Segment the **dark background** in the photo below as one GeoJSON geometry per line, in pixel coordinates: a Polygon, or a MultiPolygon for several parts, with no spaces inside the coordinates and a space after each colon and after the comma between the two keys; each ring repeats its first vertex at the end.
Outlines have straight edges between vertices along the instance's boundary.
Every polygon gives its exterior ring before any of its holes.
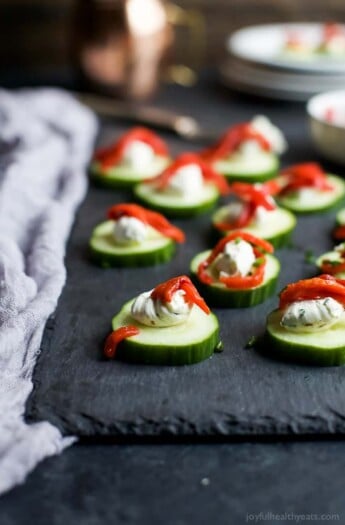
{"type": "MultiPolygon", "coordinates": [[[[56,78],[59,71],[61,79],[71,67],[70,43],[73,34],[77,30],[73,23],[73,10],[77,0],[0,0],[0,80],[13,83],[13,75],[28,82],[35,82],[44,74],[50,73],[56,78]]],[[[277,22],[302,21],[325,21],[334,20],[340,22],[345,22],[345,0],[188,0],[177,0],[176,4],[188,9],[198,9],[204,16],[206,27],[206,48],[203,58],[203,65],[218,62],[224,55],[224,38],[233,30],[249,24],[277,22]]],[[[175,57],[177,61],[188,62],[186,55],[186,40],[181,32],[176,42],[175,57]]],[[[100,2],[119,4],[121,0],[98,0],[100,2]]]]}

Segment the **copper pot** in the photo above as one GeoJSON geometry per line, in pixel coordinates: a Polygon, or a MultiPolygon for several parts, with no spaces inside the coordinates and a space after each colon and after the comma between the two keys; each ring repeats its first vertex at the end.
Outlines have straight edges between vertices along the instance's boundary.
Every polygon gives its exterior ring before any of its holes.
{"type": "Polygon", "coordinates": [[[196,82],[196,70],[199,64],[204,40],[204,24],[201,15],[194,10],[185,10],[161,0],[78,0],[73,25],[73,58],[83,82],[90,89],[108,94],[138,99],[146,98],[153,94],[163,78],[188,85],[196,82]],[[186,25],[189,30],[190,50],[189,65],[173,65],[172,60],[177,26],[186,25]]]}

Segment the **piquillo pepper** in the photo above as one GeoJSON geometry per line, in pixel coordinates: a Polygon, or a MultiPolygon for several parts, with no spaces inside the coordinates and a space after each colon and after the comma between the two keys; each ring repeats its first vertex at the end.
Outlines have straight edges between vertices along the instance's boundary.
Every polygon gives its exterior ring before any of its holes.
{"type": "Polygon", "coordinates": [[[249,122],[245,122],[236,125],[227,130],[215,145],[202,151],[200,155],[203,159],[209,162],[213,162],[217,160],[225,158],[233,153],[240,147],[242,143],[249,140],[257,142],[264,151],[271,151],[271,146],[265,137],[252,126],[249,122]]]}
{"type": "Polygon", "coordinates": [[[104,169],[115,166],[121,162],[124,152],[128,145],[134,141],[139,141],[148,144],[154,151],[156,155],[164,156],[168,156],[168,149],[164,141],[156,134],[147,128],[141,127],[135,127],[121,137],[118,142],[107,147],[99,149],[96,153],[94,159],[99,162],[104,169]]]}
{"type": "Polygon", "coordinates": [[[345,306],[345,280],[335,278],[334,276],[327,274],[321,274],[323,275],[309,279],[300,280],[285,287],[280,294],[279,308],[284,309],[290,304],[294,302],[305,300],[321,299],[327,297],[331,297],[345,306]]]}
{"type": "Polygon", "coordinates": [[[274,210],[276,206],[269,197],[273,194],[279,192],[279,187],[278,183],[273,184],[271,181],[263,184],[259,187],[248,183],[240,182],[235,182],[230,185],[230,193],[236,195],[239,199],[243,201],[243,207],[241,212],[238,217],[234,219],[231,223],[226,221],[215,223],[215,227],[220,230],[226,231],[230,229],[246,227],[254,218],[257,208],[260,206],[269,211],[274,210]]]}
{"type": "Polygon", "coordinates": [[[327,175],[318,163],[311,162],[309,163],[304,163],[291,166],[281,172],[281,176],[285,179],[285,183],[282,188],[281,195],[304,188],[314,188],[321,191],[330,191],[334,189],[327,179],[327,175]]]}
{"type": "Polygon", "coordinates": [[[104,353],[105,357],[110,358],[114,358],[116,355],[117,348],[121,341],[129,337],[140,334],[139,328],[131,325],[127,325],[119,328],[111,333],[107,338],[105,342],[104,349],[104,353]]]}
{"type": "Polygon", "coordinates": [[[152,291],[151,296],[152,300],[159,300],[165,303],[170,302],[174,294],[179,290],[183,290],[185,293],[185,299],[186,303],[191,304],[195,304],[208,315],[211,311],[193,284],[188,276],[184,275],[181,276],[175,277],[167,281],[160,284],[152,291]]]}
{"type": "Polygon", "coordinates": [[[117,220],[124,216],[134,217],[146,224],[147,224],[154,228],[165,236],[170,238],[180,243],[185,242],[185,236],[183,231],[172,224],[161,214],[147,209],[139,205],[130,203],[122,203],[113,206],[109,209],[107,215],[110,220],[117,220]]]}
{"type": "Polygon", "coordinates": [[[250,275],[244,276],[237,275],[229,276],[220,276],[219,281],[229,288],[240,289],[248,289],[260,285],[264,279],[264,273],[266,262],[265,253],[273,253],[273,247],[270,243],[247,232],[237,231],[228,235],[219,241],[206,260],[199,264],[197,273],[199,280],[205,284],[212,284],[216,280],[206,271],[220,253],[222,253],[226,244],[237,239],[241,239],[248,242],[253,246],[253,250],[256,257],[256,261],[253,266],[253,269],[250,275]]]}
{"type": "Polygon", "coordinates": [[[192,153],[186,153],[181,155],[156,178],[148,181],[153,183],[157,188],[163,190],[168,184],[170,180],[176,173],[181,168],[191,165],[196,165],[200,167],[203,178],[205,182],[214,184],[222,195],[229,193],[229,186],[225,178],[208,165],[205,161],[201,159],[199,155],[192,153]]]}

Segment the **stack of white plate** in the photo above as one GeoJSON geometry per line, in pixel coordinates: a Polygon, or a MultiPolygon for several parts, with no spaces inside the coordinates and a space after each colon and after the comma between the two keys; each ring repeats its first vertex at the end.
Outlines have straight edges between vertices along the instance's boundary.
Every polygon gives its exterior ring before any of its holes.
{"type": "Polygon", "coordinates": [[[275,24],[247,27],[233,33],[227,42],[228,58],[221,68],[222,78],[225,84],[239,91],[274,98],[289,100],[306,100],[314,94],[325,91],[345,88],[345,55],[336,58],[324,55],[316,54],[312,56],[295,56],[282,53],[285,45],[287,34],[296,33],[303,35],[304,39],[312,44],[320,41],[323,25],[315,23],[295,23],[293,24],[275,24]]]}

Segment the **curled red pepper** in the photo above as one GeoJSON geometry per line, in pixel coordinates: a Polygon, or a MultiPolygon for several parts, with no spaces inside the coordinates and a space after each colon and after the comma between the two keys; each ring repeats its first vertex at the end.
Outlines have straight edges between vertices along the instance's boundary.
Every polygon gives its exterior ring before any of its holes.
{"type": "Polygon", "coordinates": [[[116,355],[117,348],[121,341],[129,337],[137,335],[141,332],[138,327],[132,325],[128,325],[119,328],[111,333],[107,338],[105,342],[104,349],[104,353],[105,357],[110,358],[114,358],[116,355]]]}
{"type": "Polygon", "coordinates": [[[95,154],[94,159],[99,162],[104,169],[110,168],[120,163],[122,159],[127,146],[134,141],[138,141],[143,142],[150,146],[154,151],[156,155],[164,156],[168,156],[168,149],[165,143],[157,134],[146,128],[142,127],[135,127],[126,133],[115,143],[107,147],[99,149],[95,154]]]}
{"type": "Polygon", "coordinates": [[[281,195],[303,188],[314,188],[323,191],[330,191],[335,188],[328,182],[326,174],[319,164],[314,162],[304,163],[291,166],[282,171],[281,176],[286,179],[281,191],[281,195]]]}
{"type": "Polygon", "coordinates": [[[271,151],[271,145],[265,137],[253,127],[249,121],[244,123],[241,123],[234,126],[229,129],[224,133],[216,144],[200,152],[200,156],[205,160],[209,162],[213,162],[220,159],[223,159],[229,156],[239,148],[243,142],[250,140],[257,142],[264,151],[271,151]]]}
{"type": "Polygon", "coordinates": [[[134,217],[144,223],[149,225],[158,231],[163,235],[181,243],[185,241],[185,236],[183,231],[172,224],[162,214],[147,209],[139,205],[130,203],[121,203],[113,206],[108,210],[107,215],[110,220],[117,220],[124,216],[134,217]]]}
{"type": "Polygon", "coordinates": [[[285,309],[290,304],[298,301],[320,299],[328,297],[331,297],[345,306],[345,280],[341,279],[337,279],[333,276],[328,274],[323,274],[319,276],[309,279],[300,280],[285,287],[280,294],[280,298],[279,309],[285,309]]]}
{"type": "Polygon", "coordinates": [[[334,239],[339,240],[345,240],[345,225],[339,225],[334,228],[332,235],[334,239]]]}
{"type": "Polygon", "coordinates": [[[179,290],[183,290],[185,293],[184,298],[186,303],[191,304],[189,305],[195,304],[207,314],[209,314],[210,310],[206,303],[200,295],[188,276],[184,275],[175,277],[167,281],[162,283],[155,287],[151,294],[151,298],[154,300],[159,300],[164,303],[170,302],[174,294],[179,290]]]}
{"type": "Polygon", "coordinates": [[[238,217],[231,222],[226,221],[215,223],[215,227],[221,231],[225,231],[233,229],[246,227],[254,218],[257,208],[260,206],[269,211],[274,210],[276,207],[275,203],[269,198],[273,193],[278,191],[278,183],[272,184],[265,183],[260,186],[253,186],[252,184],[241,182],[235,182],[230,185],[230,192],[237,196],[243,203],[242,210],[238,217]]]}
{"type": "Polygon", "coordinates": [[[159,189],[164,189],[168,184],[170,180],[176,173],[181,168],[191,165],[196,165],[200,168],[204,181],[215,185],[221,194],[227,194],[229,191],[229,186],[227,181],[224,176],[220,175],[196,154],[192,153],[186,153],[181,155],[157,177],[146,182],[156,185],[155,186],[159,189]]]}
{"type": "Polygon", "coordinates": [[[343,28],[340,24],[333,22],[329,22],[324,24],[323,29],[323,33],[322,38],[323,44],[325,44],[329,43],[332,39],[337,37],[341,37],[345,38],[345,32],[343,28]]]}
{"type": "Polygon", "coordinates": [[[270,243],[247,232],[243,231],[237,231],[231,233],[219,241],[205,261],[201,262],[198,268],[197,274],[200,281],[206,284],[212,284],[216,280],[206,271],[220,253],[222,253],[226,244],[237,239],[241,239],[248,242],[253,246],[253,250],[256,258],[256,263],[251,274],[252,275],[244,276],[236,275],[225,277],[222,276],[218,279],[229,288],[240,289],[246,289],[255,287],[262,283],[264,278],[264,273],[266,262],[265,253],[273,253],[274,249],[270,243]]]}

